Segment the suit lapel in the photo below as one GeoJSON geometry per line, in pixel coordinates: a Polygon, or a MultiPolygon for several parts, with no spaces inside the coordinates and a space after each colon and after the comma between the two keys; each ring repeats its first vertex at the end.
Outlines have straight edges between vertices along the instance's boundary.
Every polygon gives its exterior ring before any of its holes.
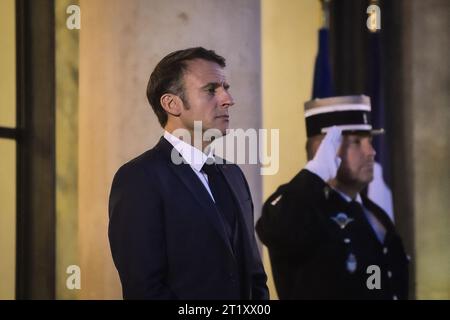
{"type": "Polygon", "coordinates": [[[395,228],[393,223],[391,219],[389,217],[380,207],[367,197],[362,195],[362,199],[365,207],[373,213],[373,214],[385,228],[386,230],[386,234],[393,232],[394,232],[395,228]]]}
{"type": "Polygon", "coordinates": [[[185,163],[178,164],[174,164],[171,159],[171,154],[173,147],[163,136],[158,145],[167,158],[169,166],[174,173],[182,182],[192,195],[203,208],[201,212],[205,217],[213,226],[226,245],[231,254],[233,252],[230,244],[225,232],[225,229],[222,221],[219,217],[219,213],[207,190],[189,165],[185,163]]]}
{"type": "Polygon", "coordinates": [[[237,216],[238,222],[241,227],[242,237],[243,241],[242,242],[244,253],[242,258],[245,260],[244,267],[247,279],[249,277],[250,271],[252,252],[250,245],[252,242],[251,234],[252,230],[248,230],[247,224],[245,220],[245,209],[242,204],[242,201],[240,201],[240,195],[237,191],[237,186],[242,185],[241,179],[234,174],[232,170],[226,165],[220,165],[218,166],[226,180],[234,198],[239,210],[239,214],[237,216]]]}
{"type": "Polygon", "coordinates": [[[240,197],[236,190],[236,188],[240,183],[240,181],[237,181],[234,174],[229,170],[228,171],[227,165],[218,165],[218,167],[222,173],[230,189],[235,200],[238,205],[238,207],[242,214],[244,213],[244,209],[242,205],[241,204],[240,197]]]}

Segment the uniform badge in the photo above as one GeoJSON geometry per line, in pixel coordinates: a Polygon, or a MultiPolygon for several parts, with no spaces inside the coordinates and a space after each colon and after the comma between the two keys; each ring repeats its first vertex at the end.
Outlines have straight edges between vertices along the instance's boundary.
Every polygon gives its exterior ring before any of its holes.
{"type": "Polygon", "coordinates": [[[339,213],[334,217],[329,218],[331,219],[336,223],[337,223],[340,228],[343,229],[351,222],[355,220],[354,219],[347,216],[347,214],[343,213],[339,213]]]}
{"type": "Polygon", "coordinates": [[[276,197],[271,203],[272,206],[274,206],[281,200],[282,196],[283,195],[280,195],[276,197]]]}
{"type": "Polygon", "coordinates": [[[324,192],[325,199],[328,200],[330,191],[330,188],[327,186],[325,186],[323,190],[324,192]]]}
{"type": "Polygon", "coordinates": [[[357,261],[355,255],[354,255],[351,253],[350,253],[347,259],[346,264],[347,271],[350,273],[354,273],[357,267],[357,261]]]}

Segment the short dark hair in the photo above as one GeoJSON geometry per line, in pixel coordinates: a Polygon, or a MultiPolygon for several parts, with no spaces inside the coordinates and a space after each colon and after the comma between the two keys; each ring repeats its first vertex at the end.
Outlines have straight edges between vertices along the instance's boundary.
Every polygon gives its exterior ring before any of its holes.
{"type": "Polygon", "coordinates": [[[226,67],[225,58],[217,54],[212,50],[208,50],[202,47],[195,47],[173,52],[164,57],[157,65],[153,71],[150,77],[147,88],[147,98],[155,113],[162,127],[164,127],[168,120],[168,116],[166,112],[163,108],[160,101],[161,96],[167,93],[171,93],[179,96],[184,101],[183,75],[188,66],[186,62],[190,60],[201,59],[217,63],[219,65],[223,68],[226,67]]]}

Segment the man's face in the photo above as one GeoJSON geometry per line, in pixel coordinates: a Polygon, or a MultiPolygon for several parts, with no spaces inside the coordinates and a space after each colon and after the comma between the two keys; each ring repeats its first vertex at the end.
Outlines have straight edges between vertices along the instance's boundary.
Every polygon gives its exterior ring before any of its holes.
{"type": "Polygon", "coordinates": [[[210,129],[219,129],[224,135],[229,126],[229,115],[228,108],[234,104],[233,98],[228,91],[229,85],[226,81],[223,68],[216,63],[200,59],[196,59],[188,62],[188,68],[184,74],[183,81],[185,107],[182,111],[180,118],[185,128],[192,131],[194,127],[194,121],[202,121],[202,126],[204,131],[210,129]]]}
{"type": "Polygon", "coordinates": [[[374,161],[376,153],[372,146],[372,138],[369,134],[365,135],[359,134],[344,134],[342,144],[339,152],[342,162],[337,174],[337,179],[343,183],[355,185],[362,188],[372,181],[373,177],[374,161]]]}

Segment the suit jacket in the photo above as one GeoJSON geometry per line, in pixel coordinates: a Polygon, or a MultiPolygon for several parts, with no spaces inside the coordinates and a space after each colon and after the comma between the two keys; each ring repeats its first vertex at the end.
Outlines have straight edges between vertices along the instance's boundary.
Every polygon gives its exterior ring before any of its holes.
{"type": "Polygon", "coordinates": [[[274,280],[280,299],[406,299],[408,292],[408,260],[400,238],[387,214],[378,206],[362,195],[364,207],[373,213],[387,230],[383,244],[378,240],[371,226],[362,211],[354,210],[343,198],[316,175],[303,169],[290,183],[281,186],[264,204],[262,216],[255,227],[262,242],[268,247],[273,271],[274,280]],[[380,288],[369,289],[367,284],[376,285],[375,277],[369,278],[378,272],[380,288]],[[342,229],[336,219],[340,213],[348,223],[342,229]],[[368,266],[379,266],[379,272],[369,269],[368,266]]]}
{"type": "Polygon", "coordinates": [[[188,164],[174,164],[171,160],[172,145],[162,137],[158,144],[152,149],[122,166],[115,175],[112,185],[109,204],[109,238],[112,255],[121,280],[124,298],[133,299],[240,299],[268,299],[266,276],[261,262],[254,235],[253,205],[249,189],[244,175],[237,165],[231,164],[218,165],[227,180],[239,209],[238,220],[241,232],[243,257],[242,266],[237,261],[214,203],[204,186],[188,164]],[[242,281],[238,281],[238,276],[243,273],[242,281]],[[241,282],[241,290],[237,287],[241,282]]]}

